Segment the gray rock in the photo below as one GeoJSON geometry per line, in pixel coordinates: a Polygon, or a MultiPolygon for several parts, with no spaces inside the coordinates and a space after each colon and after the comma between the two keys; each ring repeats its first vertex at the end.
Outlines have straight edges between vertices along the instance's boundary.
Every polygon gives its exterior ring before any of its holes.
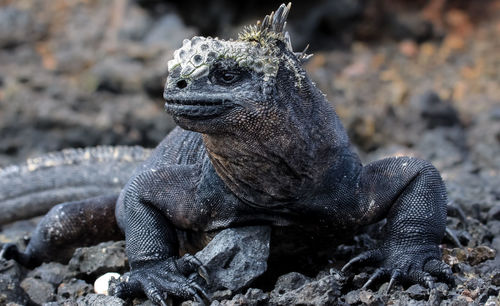
{"type": "Polygon", "coordinates": [[[224,290],[214,291],[216,292],[212,293],[211,298],[213,300],[221,301],[223,300],[230,299],[233,294],[231,290],[227,289],[228,290],[224,290]]]}
{"type": "Polygon", "coordinates": [[[426,301],[425,299],[421,302],[429,303],[427,304],[434,305],[439,305],[443,299],[445,295],[442,291],[437,288],[430,290],[429,297],[426,301]]]}
{"type": "Polygon", "coordinates": [[[266,293],[265,293],[260,289],[253,288],[249,288],[245,294],[245,297],[248,299],[253,300],[258,302],[262,302],[268,299],[269,297],[270,296],[266,293]]]}
{"type": "MultiPolygon", "coordinates": [[[[341,294],[340,289],[341,287],[333,275],[329,275],[317,280],[308,282],[296,289],[290,291],[288,288],[276,286],[274,290],[271,293],[269,303],[272,305],[292,305],[296,304],[307,305],[331,305],[337,303],[341,294]]],[[[278,282],[277,285],[281,285],[278,282]]]]}
{"type": "Polygon", "coordinates": [[[78,298],[93,293],[93,286],[85,282],[85,281],[73,278],[70,281],[60,284],[57,290],[57,302],[64,302],[68,300],[74,301],[78,298]]]}
{"type": "Polygon", "coordinates": [[[230,289],[234,292],[239,290],[247,286],[254,280],[265,272],[267,268],[267,261],[269,254],[270,238],[271,228],[266,226],[253,226],[247,227],[226,229],[217,234],[209,244],[195,255],[205,266],[209,272],[210,286],[212,290],[230,289]]]}
{"type": "Polygon", "coordinates": [[[70,272],[67,265],[63,265],[55,262],[49,263],[44,263],[40,266],[29,272],[27,276],[34,278],[39,279],[57,286],[62,283],[64,279],[68,279],[75,276],[75,272],[70,272]]]}
{"type": "Polygon", "coordinates": [[[361,273],[355,275],[352,282],[355,287],[360,288],[367,282],[370,276],[369,274],[365,272],[361,272],[361,273]]]}
{"type": "Polygon", "coordinates": [[[472,265],[476,265],[487,260],[495,258],[496,252],[495,250],[487,246],[479,246],[477,247],[472,249],[470,253],[469,262],[472,265]]]}
{"type": "Polygon", "coordinates": [[[493,248],[498,252],[500,252],[500,235],[499,237],[495,237],[492,242],[491,244],[492,248],[493,248]]]}
{"type": "Polygon", "coordinates": [[[462,148],[464,145],[463,140],[465,136],[462,129],[455,127],[439,127],[434,129],[422,131],[420,140],[415,145],[414,150],[419,152],[418,156],[431,162],[437,168],[444,172],[448,169],[454,167],[464,161],[464,155],[462,148]]]}
{"type": "Polygon", "coordinates": [[[436,286],[436,290],[438,291],[444,296],[448,295],[449,289],[450,289],[448,285],[444,283],[437,283],[436,286]]]}
{"type": "Polygon", "coordinates": [[[406,290],[406,291],[410,297],[417,300],[421,300],[427,297],[428,292],[427,289],[420,285],[416,284],[411,286],[406,290]]]}
{"type": "Polygon", "coordinates": [[[26,305],[30,300],[28,296],[19,285],[19,281],[15,278],[14,278],[9,275],[0,274],[0,305],[5,305],[9,303],[16,303],[22,305],[26,305]]]}
{"type": "Polygon", "coordinates": [[[359,290],[354,290],[347,293],[344,298],[345,302],[350,305],[360,303],[360,298],[359,293],[360,295],[360,290],[358,289],[359,290]]]}
{"type": "Polygon", "coordinates": [[[185,301],[181,303],[181,306],[202,306],[204,305],[198,302],[189,300],[190,301],[185,301]]]}
{"type": "Polygon", "coordinates": [[[80,274],[96,276],[108,272],[117,272],[121,273],[128,268],[128,264],[125,252],[125,245],[124,241],[119,241],[117,242],[107,242],[99,244],[95,246],[77,249],[69,263],[69,267],[70,271],[75,271],[78,275],[80,274]]]}
{"type": "Polygon", "coordinates": [[[426,122],[428,128],[434,128],[440,126],[446,126],[461,125],[460,120],[458,116],[458,112],[450,101],[443,101],[435,91],[429,91],[418,97],[420,104],[420,115],[426,122]]]}
{"type": "Polygon", "coordinates": [[[80,297],[76,300],[77,305],[86,306],[98,306],[102,305],[115,306],[122,306],[127,304],[121,299],[116,297],[97,294],[88,294],[88,295],[80,297]]]}
{"type": "Polygon", "coordinates": [[[459,166],[456,171],[448,171],[442,174],[447,175],[449,179],[445,180],[446,185],[450,200],[454,201],[458,205],[468,214],[472,212],[473,203],[479,205],[480,209],[486,211],[497,205],[498,201],[494,195],[494,191],[498,186],[492,178],[477,176],[466,171],[459,166]]]}
{"type": "Polygon", "coordinates": [[[370,290],[361,290],[359,294],[360,301],[364,304],[367,305],[377,305],[381,304],[380,298],[370,290]]]}
{"type": "MultiPolygon", "coordinates": [[[[137,306],[156,306],[152,301],[148,299],[144,300],[144,299],[135,298],[132,302],[132,305],[137,306]]],[[[172,306],[172,301],[169,297],[169,299],[167,299],[167,305],[172,306]]]]}
{"type": "Polygon", "coordinates": [[[341,284],[345,284],[345,283],[347,280],[347,278],[344,273],[339,270],[334,268],[331,268],[328,270],[328,274],[322,275],[321,271],[316,277],[317,280],[321,274],[321,278],[327,275],[332,275],[336,281],[340,283],[341,284]]]}
{"type": "Polygon", "coordinates": [[[43,280],[31,277],[27,277],[22,281],[20,285],[28,295],[33,302],[40,304],[52,301],[56,298],[54,292],[55,290],[54,286],[50,283],[43,280]]]}
{"type": "Polygon", "coordinates": [[[275,285],[273,292],[278,294],[282,294],[287,291],[298,289],[307,283],[311,282],[311,278],[297,272],[292,272],[287,274],[286,274],[279,277],[275,285]]]}
{"type": "Polygon", "coordinates": [[[488,215],[488,219],[491,220],[495,220],[500,221],[500,205],[495,205],[489,210],[488,215]]]}
{"type": "Polygon", "coordinates": [[[0,260],[0,272],[3,276],[11,278],[18,281],[23,277],[23,267],[13,260],[0,260]]]}
{"type": "Polygon", "coordinates": [[[487,306],[492,306],[499,305],[500,303],[500,297],[490,296],[489,296],[487,301],[486,301],[484,305],[487,306]]]}
{"type": "Polygon", "coordinates": [[[229,306],[242,305],[254,306],[261,305],[265,305],[269,298],[269,294],[265,293],[260,289],[251,288],[244,294],[238,294],[234,296],[231,300],[215,301],[210,305],[213,306],[225,305],[229,306]]]}
{"type": "Polygon", "coordinates": [[[496,286],[500,286],[500,269],[498,268],[497,267],[490,275],[491,283],[496,286]]]}
{"type": "Polygon", "coordinates": [[[498,137],[500,130],[500,121],[492,117],[492,113],[496,111],[494,107],[486,108],[474,118],[474,124],[469,127],[467,140],[470,151],[470,157],[481,170],[483,176],[489,178],[490,184],[493,189],[491,196],[496,199],[495,204],[498,205],[498,185],[500,182],[498,172],[500,169],[500,149],[498,137]]]}
{"type": "Polygon", "coordinates": [[[490,232],[495,236],[500,236],[500,221],[494,220],[490,220],[487,225],[490,232]]]}

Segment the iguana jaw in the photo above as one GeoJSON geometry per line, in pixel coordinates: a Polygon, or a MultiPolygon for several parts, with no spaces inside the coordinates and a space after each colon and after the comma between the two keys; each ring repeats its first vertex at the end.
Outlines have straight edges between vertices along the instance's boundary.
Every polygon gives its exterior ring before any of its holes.
{"type": "Polygon", "coordinates": [[[191,95],[187,96],[183,95],[168,94],[166,91],[164,94],[166,112],[175,117],[197,120],[209,119],[220,115],[229,109],[233,107],[233,102],[225,95],[204,95],[199,97],[191,95]]]}

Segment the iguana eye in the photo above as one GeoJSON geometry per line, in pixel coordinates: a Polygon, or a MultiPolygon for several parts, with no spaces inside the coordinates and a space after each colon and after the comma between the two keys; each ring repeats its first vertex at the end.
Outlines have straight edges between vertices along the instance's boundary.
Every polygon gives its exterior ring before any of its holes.
{"type": "Polygon", "coordinates": [[[226,70],[222,71],[216,71],[212,74],[211,81],[213,83],[223,85],[230,85],[235,83],[241,79],[241,73],[238,71],[233,71],[226,70]]]}
{"type": "Polygon", "coordinates": [[[223,73],[221,77],[223,81],[224,82],[228,83],[232,83],[236,81],[239,77],[239,75],[235,73],[231,72],[225,72],[227,73],[223,73]]]}

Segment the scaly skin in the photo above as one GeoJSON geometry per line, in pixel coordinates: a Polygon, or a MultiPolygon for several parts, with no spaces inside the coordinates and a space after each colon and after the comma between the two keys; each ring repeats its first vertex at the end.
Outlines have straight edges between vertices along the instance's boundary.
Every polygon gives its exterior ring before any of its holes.
{"type": "MultiPolygon", "coordinates": [[[[262,23],[246,29],[236,42],[197,37],[185,42],[169,64],[169,74],[165,88],[166,109],[180,125],[157,148],[147,162],[137,170],[121,193],[116,206],[116,219],[126,238],[126,248],[131,268],[130,278],[113,289],[115,295],[126,298],[143,291],[154,303],[165,304],[166,295],[198,298],[204,291],[188,277],[198,266],[186,257],[179,258],[179,233],[188,232],[194,237],[226,228],[252,224],[265,224],[310,229],[325,234],[353,232],[359,227],[387,219],[384,239],[379,247],[355,258],[345,266],[344,270],[361,261],[377,262],[379,268],[365,286],[369,286],[379,276],[391,276],[391,285],[396,281],[408,281],[433,286],[434,277],[449,279],[452,270],[440,260],[439,244],[445,231],[446,211],[446,190],[437,170],[426,161],[406,157],[385,159],[363,166],[358,157],[350,148],[348,138],[332,106],[310,80],[301,65],[308,55],[294,53],[287,35],[283,29],[289,8],[282,5],[276,13],[266,17],[262,23]]],[[[22,255],[31,259],[48,250],[41,243],[22,255]]],[[[21,258],[13,247],[6,249],[3,256],[21,258]]],[[[38,228],[30,245],[40,240],[42,229],[38,228]]],[[[61,216],[53,212],[50,218],[56,219],[61,216]]]]}

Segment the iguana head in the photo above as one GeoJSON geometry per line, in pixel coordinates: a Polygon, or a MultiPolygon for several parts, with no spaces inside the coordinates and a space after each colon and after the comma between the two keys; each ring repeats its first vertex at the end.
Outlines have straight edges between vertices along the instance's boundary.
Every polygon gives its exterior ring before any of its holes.
{"type": "Polygon", "coordinates": [[[288,33],[284,31],[291,4],[282,4],[277,11],[265,17],[263,21],[245,28],[236,40],[224,40],[208,37],[196,37],[184,40],[182,47],[174,52],[174,58],[168,62],[168,74],[164,94],[166,111],[171,114],[179,125],[184,128],[204,133],[227,132],[233,125],[241,129],[247,122],[255,128],[257,122],[264,122],[279,117],[280,108],[286,109],[289,105],[280,105],[275,98],[279,71],[284,68],[294,76],[293,84],[297,84],[305,76],[301,68],[301,63],[310,57],[304,53],[293,53],[288,33]]]}

